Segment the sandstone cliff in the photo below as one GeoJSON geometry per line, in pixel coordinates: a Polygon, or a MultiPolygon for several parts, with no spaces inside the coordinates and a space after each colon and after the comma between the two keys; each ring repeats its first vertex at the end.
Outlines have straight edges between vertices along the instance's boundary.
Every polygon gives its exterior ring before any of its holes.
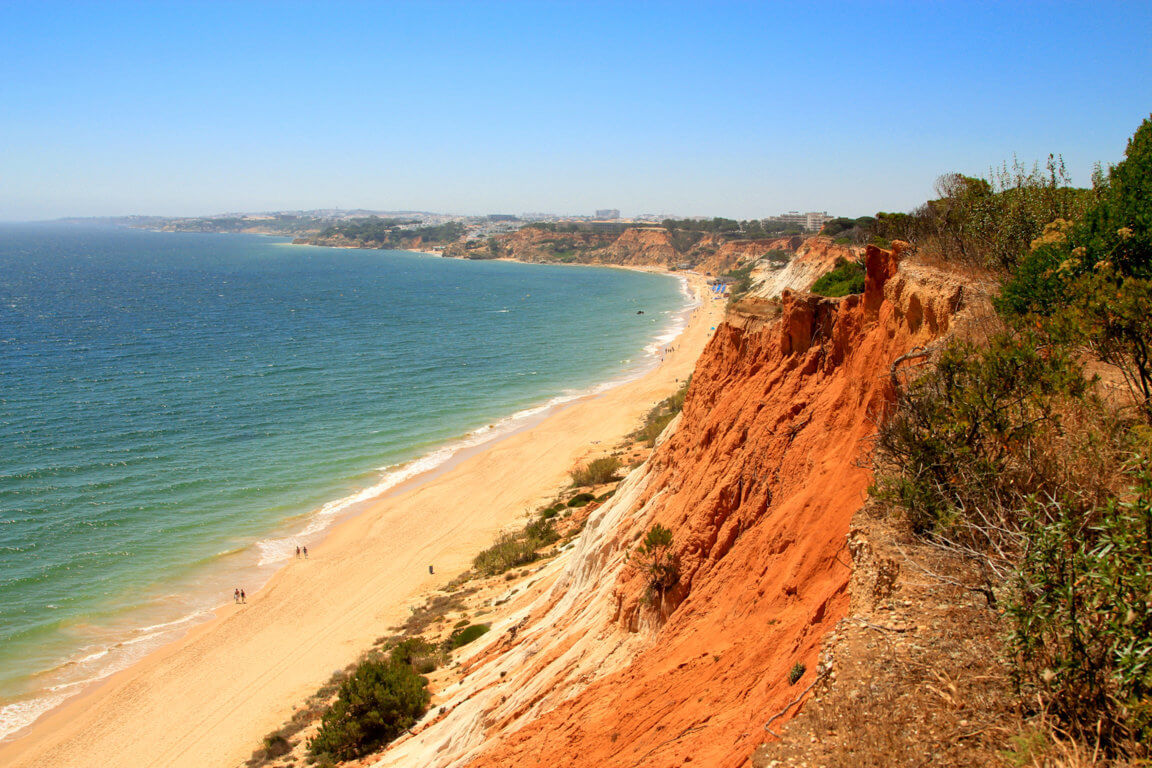
{"type": "MultiPolygon", "coordinates": [[[[864,500],[870,476],[859,460],[890,396],[888,369],[900,355],[945,333],[964,302],[960,285],[926,268],[900,264],[900,253],[868,247],[866,293],[835,300],[785,292],[777,304],[757,295],[738,305],[702,354],[681,416],[670,426],[650,459],[627,478],[611,501],[595,511],[573,548],[549,567],[556,582],[540,597],[496,627],[465,663],[464,679],[443,693],[434,719],[382,755],[377,765],[528,766],[743,765],[766,736],[765,722],[798,695],[817,672],[821,639],[848,608],[849,558],[844,548],[850,520],[864,500]],[[645,577],[630,558],[639,538],[656,522],[671,528],[680,562],[680,582],[662,599],[646,599],[645,577]],[[799,662],[807,669],[795,686],[788,683],[789,670],[799,662]]],[[[807,251],[813,260],[826,259],[833,251],[823,246],[807,251]]]]}

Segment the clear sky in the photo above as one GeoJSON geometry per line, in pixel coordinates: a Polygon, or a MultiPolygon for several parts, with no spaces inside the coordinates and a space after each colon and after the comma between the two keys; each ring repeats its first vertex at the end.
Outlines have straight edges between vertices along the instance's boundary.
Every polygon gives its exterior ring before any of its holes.
{"type": "Polygon", "coordinates": [[[429,210],[455,213],[586,212],[609,207],[636,213],[761,217],[796,208],[850,216],[910,209],[930,196],[935,178],[950,170],[979,175],[1015,156],[1028,163],[1062,152],[1075,184],[1087,184],[1093,163],[1121,160],[1126,140],[1152,109],[1152,2],[715,3],[629,2],[314,3],[228,2],[65,3],[0,1],[0,219],[33,219],[72,215],[179,215],[326,207],[429,210]]]}

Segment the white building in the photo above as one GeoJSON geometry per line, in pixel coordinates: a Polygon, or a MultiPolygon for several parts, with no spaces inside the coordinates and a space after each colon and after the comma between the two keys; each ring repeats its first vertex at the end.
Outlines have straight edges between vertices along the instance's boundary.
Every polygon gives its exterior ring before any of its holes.
{"type": "Polygon", "coordinates": [[[833,218],[826,211],[801,213],[797,211],[790,211],[779,216],[771,217],[769,221],[783,224],[806,231],[815,232],[819,231],[825,222],[833,218]]]}

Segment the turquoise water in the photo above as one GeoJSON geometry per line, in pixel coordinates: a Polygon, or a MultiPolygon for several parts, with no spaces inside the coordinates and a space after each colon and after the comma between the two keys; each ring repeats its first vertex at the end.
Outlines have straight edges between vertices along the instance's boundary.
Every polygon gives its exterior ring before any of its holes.
{"type": "Polygon", "coordinates": [[[0,736],[20,727],[87,683],[126,665],[208,615],[239,583],[258,584],[301,543],[314,540],[335,517],[410,475],[445,461],[454,450],[502,435],[542,408],[635,374],[682,322],[687,299],[679,282],[666,276],[606,269],[459,261],[408,253],[303,247],[262,236],[178,234],[55,225],[0,225],[0,736]]]}

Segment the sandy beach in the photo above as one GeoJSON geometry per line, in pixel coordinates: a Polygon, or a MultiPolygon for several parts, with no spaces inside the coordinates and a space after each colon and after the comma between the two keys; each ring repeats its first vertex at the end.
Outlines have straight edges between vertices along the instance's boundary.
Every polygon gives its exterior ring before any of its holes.
{"type": "Polygon", "coordinates": [[[710,299],[704,278],[692,275],[689,280],[702,302],[660,365],[637,380],[565,406],[536,425],[488,445],[445,470],[409,482],[338,525],[305,559],[293,560],[243,605],[225,604],[209,622],[39,719],[21,736],[0,746],[0,765],[15,767],[145,766],[202,768],[242,765],[265,735],[290,718],[293,708],[405,618],[416,598],[466,570],[475,554],[489,545],[501,529],[522,523],[526,514],[550,499],[568,483],[568,470],[584,459],[609,449],[637,426],[644,414],[686,378],[723,313],[723,302],[710,299]]]}

